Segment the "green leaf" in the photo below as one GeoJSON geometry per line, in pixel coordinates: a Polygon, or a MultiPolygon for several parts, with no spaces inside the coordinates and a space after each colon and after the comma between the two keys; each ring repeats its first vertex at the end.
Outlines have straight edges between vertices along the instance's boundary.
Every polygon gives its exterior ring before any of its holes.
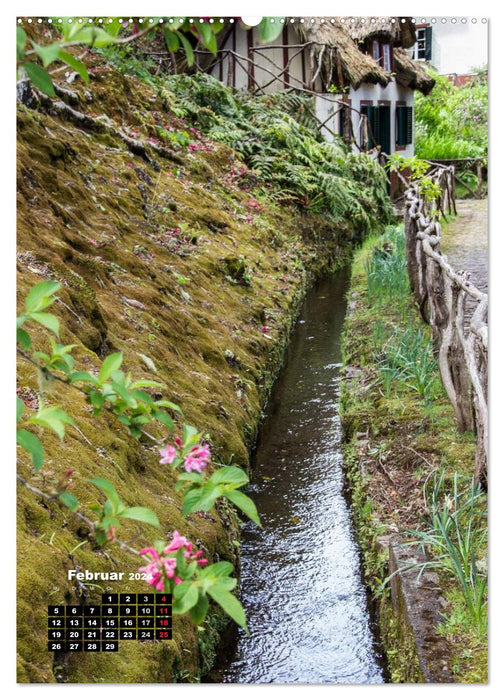
{"type": "Polygon", "coordinates": [[[199,624],[204,621],[209,607],[209,603],[208,598],[204,595],[200,595],[196,604],[190,610],[190,615],[191,619],[194,624],[199,624]]]}
{"type": "Polygon", "coordinates": [[[275,18],[271,17],[264,17],[258,26],[258,28],[261,40],[261,43],[265,44],[274,41],[281,33],[285,24],[280,22],[280,17],[275,18]],[[271,22],[272,18],[276,21],[271,22]]]}
{"type": "MultiPolygon", "coordinates": [[[[130,389],[133,390],[146,387],[151,388],[161,388],[165,386],[161,383],[153,380],[139,380],[134,382],[130,385],[130,389]]],[[[151,402],[152,402],[151,396],[147,394],[151,402]]]]}
{"type": "Polygon", "coordinates": [[[251,498],[250,498],[245,494],[240,491],[234,490],[230,490],[229,492],[225,492],[225,496],[249,517],[253,522],[262,527],[258,513],[255,505],[251,498]]]}
{"type": "Polygon", "coordinates": [[[107,541],[106,533],[101,531],[102,530],[95,530],[94,535],[96,542],[99,546],[103,546],[107,541]]]}
{"type": "Polygon", "coordinates": [[[110,377],[113,372],[119,369],[122,364],[123,360],[123,355],[122,351],[117,353],[114,353],[106,357],[103,363],[99,373],[99,381],[103,383],[110,377]]]}
{"type": "Polygon", "coordinates": [[[23,67],[34,86],[49,97],[54,97],[55,93],[54,86],[48,72],[38,65],[30,62],[23,64],[23,67]]]}
{"type": "Polygon", "coordinates": [[[88,372],[82,371],[78,371],[70,374],[69,379],[71,383],[75,383],[79,381],[88,382],[94,386],[99,386],[99,382],[97,378],[93,375],[88,372]]]}
{"type": "Polygon", "coordinates": [[[205,579],[212,578],[217,582],[220,578],[228,576],[233,570],[233,566],[232,563],[225,561],[221,561],[205,567],[199,571],[199,579],[205,579]]]}
{"type": "Polygon", "coordinates": [[[116,511],[120,508],[122,504],[115,488],[111,482],[106,479],[97,477],[97,478],[88,479],[90,483],[92,483],[107,497],[114,507],[116,511]]]}
{"type": "Polygon", "coordinates": [[[168,51],[173,52],[179,48],[180,44],[179,39],[176,33],[170,29],[166,28],[164,32],[165,43],[168,51]]]}
{"type": "Polygon", "coordinates": [[[204,22],[196,25],[194,31],[195,34],[200,38],[201,42],[205,47],[211,36],[212,35],[211,26],[209,23],[204,22]]]}
{"type": "Polygon", "coordinates": [[[19,421],[23,414],[25,406],[24,407],[24,402],[18,397],[16,397],[16,420],[19,421]]]}
{"type": "Polygon", "coordinates": [[[30,431],[23,429],[19,429],[17,432],[17,444],[21,447],[25,449],[30,453],[35,471],[38,472],[43,465],[44,457],[44,452],[43,447],[39,439],[30,431]]]}
{"type": "Polygon", "coordinates": [[[216,584],[208,589],[209,595],[219,604],[229,617],[230,617],[241,627],[248,633],[245,613],[241,604],[235,596],[217,584],[216,584]]]}
{"type": "Polygon", "coordinates": [[[189,482],[202,483],[204,479],[203,474],[194,471],[189,473],[183,472],[178,475],[177,480],[179,482],[189,482]]]}
{"type": "Polygon", "coordinates": [[[27,331],[21,328],[17,328],[17,341],[23,349],[27,350],[31,348],[31,340],[30,336],[27,331]]]}
{"type": "Polygon", "coordinates": [[[104,24],[104,28],[108,34],[109,34],[113,37],[117,36],[122,27],[121,21],[119,23],[119,18],[115,17],[107,17],[104,24]],[[112,19],[112,22],[108,21],[112,19]]]}
{"type": "Polygon", "coordinates": [[[180,407],[172,402],[165,400],[160,400],[155,402],[155,405],[160,407],[164,407],[168,408],[177,413],[182,414],[182,411],[180,407]]]}
{"type": "Polygon", "coordinates": [[[115,37],[103,29],[97,26],[81,25],[75,22],[70,24],[64,21],[63,23],[56,25],[66,33],[65,39],[80,43],[89,46],[102,47],[116,42],[115,37]]]}
{"type": "Polygon", "coordinates": [[[237,487],[248,483],[249,478],[245,472],[241,468],[234,466],[226,466],[215,471],[208,481],[215,484],[219,483],[236,484],[237,487]]]}
{"type": "Polygon", "coordinates": [[[36,415],[29,419],[32,423],[51,429],[63,440],[65,433],[65,424],[75,425],[74,420],[64,411],[56,405],[55,407],[51,407],[39,409],[36,415]]]}
{"type": "Polygon", "coordinates": [[[89,83],[89,75],[85,66],[83,63],[64,50],[60,49],[58,53],[58,58],[65,63],[75,70],[81,77],[85,83],[89,83]]]}
{"type": "Polygon", "coordinates": [[[214,506],[215,502],[221,495],[221,489],[212,485],[206,485],[206,486],[189,490],[184,497],[182,514],[186,515],[192,512],[201,511],[207,512],[214,506]]]}
{"type": "Polygon", "coordinates": [[[194,63],[194,54],[192,46],[188,40],[181,32],[177,31],[176,33],[185,51],[188,65],[190,68],[194,63]]]}
{"type": "Polygon", "coordinates": [[[154,411],[152,416],[160,422],[171,431],[173,430],[174,424],[172,419],[166,412],[162,411],[154,411]]]}
{"type": "Polygon", "coordinates": [[[44,67],[46,67],[53,62],[57,60],[60,49],[59,44],[55,42],[51,44],[43,46],[38,45],[32,40],[31,42],[33,46],[36,53],[42,61],[44,67]]]}
{"type": "Polygon", "coordinates": [[[105,402],[105,398],[102,393],[96,390],[92,390],[89,395],[89,399],[91,404],[96,411],[95,415],[98,415],[105,402]]]}
{"type": "Polygon", "coordinates": [[[25,301],[25,306],[27,313],[32,314],[32,313],[41,311],[55,302],[54,294],[60,289],[61,283],[47,280],[37,284],[30,289],[25,301]]]}
{"type": "Polygon", "coordinates": [[[156,527],[161,527],[158,519],[156,514],[151,510],[147,508],[143,507],[130,507],[132,508],[127,508],[118,513],[117,512],[118,517],[127,518],[146,523],[152,525],[156,527]]]}
{"type": "Polygon", "coordinates": [[[59,500],[72,511],[76,511],[78,506],[78,500],[75,495],[67,491],[58,494],[59,500]]]}
{"type": "Polygon", "coordinates": [[[181,599],[174,599],[172,609],[174,614],[183,614],[192,608],[198,601],[199,593],[198,586],[192,583],[189,587],[181,599]]]}
{"type": "Polygon", "coordinates": [[[16,43],[17,59],[22,60],[24,56],[26,47],[26,41],[27,39],[25,31],[21,27],[17,26],[16,43]]]}
{"type": "Polygon", "coordinates": [[[29,315],[29,319],[37,322],[53,332],[59,338],[59,321],[55,315],[48,313],[38,312],[34,312],[29,315]]]}
{"type": "Polygon", "coordinates": [[[217,55],[217,53],[218,47],[216,38],[214,33],[212,31],[212,33],[208,41],[204,42],[206,47],[213,55],[217,55]]]}
{"type": "Polygon", "coordinates": [[[197,429],[192,426],[188,425],[183,425],[183,433],[182,440],[184,448],[188,446],[198,442],[201,436],[197,429]]]}

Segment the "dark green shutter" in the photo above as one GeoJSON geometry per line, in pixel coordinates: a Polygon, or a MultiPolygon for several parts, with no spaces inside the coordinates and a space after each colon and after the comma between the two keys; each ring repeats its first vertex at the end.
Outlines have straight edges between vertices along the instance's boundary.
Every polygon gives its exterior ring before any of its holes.
{"type": "Polygon", "coordinates": [[[372,108],[371,122],[374,140],[374,145],[380,145],[380,111],[378,105],[372,108]]]}
{"type": "Polygon", "coordinates": [[[413,107],[405,107],[406,117],[406,144],[411,144],[413,141],[413,107]]]}
{"type": "Polygon", "coordinates": [[[378,120],[379,118],[379,137],[378,142],[382,148],[382,153],[391,154],[391,134],[390,136],[391,128],[391,109],[389,105],[380,105],[377,109],[379,112],[378,120]]]}
{"type": "Polygon", "coordinates": [[[430,26],[425,28],[425,52],[424,57],[426,61],[431,61],[432,57],[432,27],[430,26]]]}
{"type": "Polygon", "coordinates": [[[396,106],[396,146],[406,146],[406,121],[405,106],[396,106]]]}

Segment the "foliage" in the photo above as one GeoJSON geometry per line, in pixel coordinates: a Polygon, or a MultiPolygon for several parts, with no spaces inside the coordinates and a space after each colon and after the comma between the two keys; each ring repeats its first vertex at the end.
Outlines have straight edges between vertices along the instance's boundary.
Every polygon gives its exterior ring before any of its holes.
{"type": "Polygon", "coordinates": [[[438,474],[434,473],[424,486],[424,495],[428,514],[425,519],[425,530],[407,530],[406,534],[413,538],[406,543],[419,547],[424,554],[428,555],[428,560],[403,566],[399,570],[419,569],[419,577],[425,569],[436,569],[446,573],[455,580],[463,596],[470,617],[474,625],[481,629],[486,621],[487,591],[488,578],[486,562],[480,558],[481,552],[487,549],[487,536],[485,495],[473,479],[465,479],[455,473],[451,479],[447,479],[444,471],[438,474]]]}
{"type": "Polygon", "coordinates": [[[169,76],[159,91],[168,99],[172,97],[173,108],[177,116],[193,120],[210,138],[228,145],[239,153],[265,184],[270,195],[279,202],[294,201],[303,207],[326,215],[335,220],[350,222],[353,228],[363,232],[371,231],[378,221],[387,220],[391,212],[386,186],[385,173],[375,161],[365,154],[352,154],[341,139],[337,138],[331,143],[324,142],[317,129],[312,98],[285,91],[266,96],[250,97],[236,95],[219,81],[206,74],[169,76]]]}
{"type": "Polygon", "coordinates": [[[488,150],[488,127],[487,123],[488,103],[488,94],[487,73],[485,69],[462,87],[456,87],[444,76],[435,75],[436,83],[431,93],[427,97],[418,92],[415,93],[415,149],[417,157],[433,160],[452,159],[470,157],[486,157],[488,150]]]}
{"type": "MultiPolygon", "coordinates": [[[[194,19],[183,17],[171,17],[167,20],[161,16],[134,20],[122,20],[117,17],[105,17],[97,21],[91,18],[75,17],[53,17],[52,26],[61,34],[56,39],[47,44],[41,45],[28,37],[22,27],[17,26],[17,63],[18,75],[21,80],[29,79],[36,88],[50,97],[55,97],[55,90],[50,74],[46,69],[58,62],[64,63],[78,73],[85,82],[89,82],[89,75],[83,63],[65,50],[69,47],[82,46],[101,48],[116,44],[125,44],[136,40],[145,34],[152,40],[158,33],[162,33],[166,47],[171,54],[181,51],[189,68],[195,63],[194,49],[199,45],[216,55],[218,46],[216,36],[225,26],[218,18],[209,17],[194,19]]],[[[283,26],[279,18],[264,17],[258,28],[262,42],[273,41],[282,30],[283,26]]],[[[247,25],[241,24],[246,29],[247,25]]]]}
{"type": "MultiPolygon", "coordinates": [[[[97,374],[76,370],[72,351],[78,346],[58,344],[53,336],[59,339],[60,328],[58,318],[45,310],[55,303],[61,283],[48,280],[35,285],[26,296],[23,312],[17,319],[17,336],[20,354],[38,368],[40,388],[36,413],[26,418],[24,401],[17,396],[16,415],[21,426],[17,432],[17,444],[29,453],[35,472],[40,472],[44,463],[44,450],[39,430],[52,430],[64,441],[66,426],[76,426],[74,419],[58,406],[47,405],[44,396],[47,385],[57,380],[81,392],[97,417],[106,410],[113,414],[135,438],[146,437],[166,446],[159,449],[161,464],[168,464],[177,471],[176,490],[184,490],[183,515],[198,511],[209,511],[219,498],[225,498],[260,526],[260,519],[253,501],[239,489],[248,483],[248,477],[243,470],[233,465],[222,466],[209,475],[207,467],[211,459],[210,448],[201,442],[203,435],[192,426],[183,425],[182,438],[174,437],[174,446],[145,433],[145,424],[154,422],[170,432],[175,430],[174,415],[181,414],[180,408],[168,400],[152,398],[147,389],[162,389],[162,383],[145,379],[135,380],[120,369],[123,363],[123,352],[113,353],[105,357],[97,374]],[[31,333],[37,326],[45,329],[50,351],[34,350],[31,333]]],[[[208,608],[207,592],[237,623],[246,628],[244,613],[239,602],[230,592],[236,585],[236,580],[228,577],[233,565],[220,561],[219,577],[214,575],[212,566],[199,570],[193,586],[192,579],[198,565],[202,565],[206,560],[190,561],[192,557],[178,551],[177,557],[174,613],[182,614],[192,609],[192,618],[202,621],[208,608]]],[[[61,477],[52,493],[42,495],[59,502],[90,524],[96,544],[101,547],[116,540],[116,532],[124,518],[161,528],[158,518],[153,511],[142,506],[128,506],[123,503],[115,487],[108,479],[96,477],[89,480],[105,497],[105,503],[91,504],[89,508],[97,518],[94,522],[78,511],[78,499],[70,492],[68,472],[61,477]]],[[[162,580],[152,575],[146,581],[160,590],[172,591],[170,579],[163,574],[162,580]]],[[[149,547],[142,553],[158,551],[149,547]]]]}
{"type": "Polygon", "coordinates": [[[415,156],[406,158],[397,153],[390,155],[385,166],[392,172],[408,172],[410,181],[418,184],[420,194],[426,201],[434,201],[441,196],[441,187],[430,178],[427,173],[431,165],[415,156]]]}
{"type": "Polygon", "coordinates": [[[140,569],[158,590],[162,590],[173,594],[173,614],[183,614],[188,612],[193,622],[198,625],[205,619],[209,606],[208,596],[219,604],[231,618],[248,632],[243,608],[235,596],[230,592],[237,586],[237,580],[229,576],[232,570],[232,564],[221,561],[206,567],[207,561],[200,558],[202,554],[201,550],[194,552],[192,543],[175,531],[171,542],[157,541],[154,546],[144,549],[141,553],[150,559],[148,564],[140,569]]]}
{"type": "MultiPolygon", "coordinates": [[[[438,388],[437,373],[437,363],[430,338],[423,330],[410,322],[392,331],[388,331],[381,322],[377,322],[374,329],[377,351],[374,357],[378,367],[378,374],[386,396],[390,396],[393,387],[411,388],[428,402],[434,398],[438,388]]],[[[410,296],[405,254],[404,232],[402,225],[388,228],[372,249],[364,264],[364,269],[366,274],[368,303],[378,309],[392,302],[405,315],[410,296]]]]}

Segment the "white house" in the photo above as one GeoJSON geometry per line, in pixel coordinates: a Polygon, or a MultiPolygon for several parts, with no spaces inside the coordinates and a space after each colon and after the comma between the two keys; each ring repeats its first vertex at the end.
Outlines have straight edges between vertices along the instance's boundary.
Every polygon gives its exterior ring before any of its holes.
{"type": "Polygon", "coordinates": [[[485,18],[451,17],[416,18],[417,42],[411,50],[411,56],[418,61],[426,61],[441,75],[451,76],[455,82],[457,78],[473,75],[476,68],[483,68],[488,63],[488,23],[485,18]]]}
{"type": "Polygon", "coordinates": [[[282,34],[273,42],[262,44],[257,28],[246,30],[236,22],[221,33],[218,53],[207,68],[211,74],[235,89],[263,93],[291,88],[314,96],[316,113],[323,136],[329,140],[336,135],[342,136],[358,150],[373,150],[378,145],[383,153],[401,152],[405,156],[413,155],[413,96],[415,88],[428,95],[435,82],[407,52],[416,42],[415,26],[411,18],[320,17],[318,18],[285,18],[282,34]]]}

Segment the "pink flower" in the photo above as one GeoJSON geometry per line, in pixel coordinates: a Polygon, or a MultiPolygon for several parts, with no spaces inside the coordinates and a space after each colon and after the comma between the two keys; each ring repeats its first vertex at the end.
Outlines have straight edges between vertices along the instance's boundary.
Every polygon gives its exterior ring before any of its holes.
{"type": "Polygon", "coordinates": [[[261,332],[265,333],[268,332],[269,328],[266,326],[262,326],[261,328],[261,332]]]}
{"type": "Polygon", "coordinates": [[[160,464],[172,464],[174,460],[177,456],[177,450],[171,445],[167,445],[166,447],[159,450],[159,452],[162,458],[160,461],[160,464]]]}
{"type": "Polygon", "coordinates": [[[164,578],[175,579],[176,562],[176,558],[161,558],[158,553],[154,548],[147,548],[140,551],[140,555],[148,555],[153,558],[147,565],[139,568],[139,572],[146,574],[146,579],[148,584],[156,588],[156,590],[161,591],[164,589],[164,578]]]}
{"type": "Polygon", "coordinates": [[[201,473],[210,459],[210,448],[206,445],[195,445],[184,458],[184,467],[187,472],[196,471],[201,473]]]}
{"type": "Polygon", "coordinates": [[[172,541],[163,551],[164,554],[171,552],[176,551],[184,546],[188,547],[189,545],[192,550],[192,543],[188,541],[185,537],[181,536],[178,531],[174,531],[172,541]]]}
{"type": "Polygon", "coordinates": [[[139,572],[146,574],[147,583],[160,591],[164,590],[166,579],[173,580],[175,584],[179,584],[183,581],[177,573],[177,559],[172,556],[162,556],[172,554],[184,548],[184,557],[189,560],[193,561],[202,566],[208,563],[207,559],[201,558],[202,550],[193,551],[193,543],[189,541],[177,531],[174,530],[172,540],[164,549],[161,555],[152,547],[145,548],[140,551],[140,554],[151,559],[146,565],[139,568],[139,572]]]}

